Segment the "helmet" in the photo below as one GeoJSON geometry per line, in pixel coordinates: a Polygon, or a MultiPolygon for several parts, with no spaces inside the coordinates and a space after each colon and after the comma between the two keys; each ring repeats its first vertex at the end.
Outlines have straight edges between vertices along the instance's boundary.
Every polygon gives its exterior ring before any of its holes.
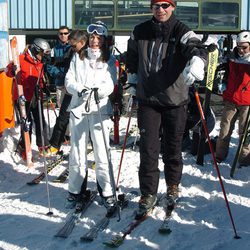
{"type": "Polygon", "coordinates": [[[239,43],[243,43],[245,42],[250,43],[250,32],[248,31],[244,31],[242,32],[237,35],[236,42],[239,43]]]}
{"type": "Polygon", "coordinates": [[[51,50],[49,43],[44,39],[40,38],[36,38],[33,42],[32,47],[36,52],[43,52],[45,54],[50,54],[51,50]]]}
{"type": "Polygon", "coordinates": [[[99,21],[95,22],[97,23],[91,24],[87,27],[87,33],[89,34],[93,34],[94,32],[101,36],[103,36],[107,37],[108,35],[108,31],[107,27],[103,22],[99,21]]]}

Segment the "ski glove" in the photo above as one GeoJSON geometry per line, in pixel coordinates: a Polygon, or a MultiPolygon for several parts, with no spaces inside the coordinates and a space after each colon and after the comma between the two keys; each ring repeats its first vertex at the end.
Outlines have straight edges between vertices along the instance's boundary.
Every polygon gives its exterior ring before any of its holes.
{"type": "Polygon", "coordinates": [[[203,60],[199,57],[197,56],[193,56],[191,60],[189,61],[184,69],[183,74],[185,83],[189,86],[193,84],[195,80],[196,81],[202,81],[204,77],[205,72],[204,71],[205,64],[203,60]]]}
{"type": "Polygon", "coordinates": [[[78,92],[78,97],[82,97],[83,95],[87,90],[88,89],[82,89],[82,91],[80,92],[78,92]]]}

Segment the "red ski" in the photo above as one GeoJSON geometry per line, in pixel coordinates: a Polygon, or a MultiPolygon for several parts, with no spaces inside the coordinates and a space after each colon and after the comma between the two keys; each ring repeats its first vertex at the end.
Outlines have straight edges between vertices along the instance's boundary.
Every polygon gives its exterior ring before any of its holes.
{"type": "Polygon", "coordinates": [[[26,162],[28,167],[32,167],[33,166],[32,157],[32,152],[30,138],[29,131],[29,127],[26,122],[27,115],[26,112],[25,102],[25,98],[23,94],[23,87],[20,83],[19,85],[18,82],[20,67],[19,57],[18,46],[16,37],[15,36],[11,39],[10,43],[11,51],[12,55],[13,63],[16,67],[15,74],[15,82],[17,87],[18,95],[18,100],[20,112],[20,114],[22,122],[21,121],[22,131],[24,136],[25,148],[26,162]]]}

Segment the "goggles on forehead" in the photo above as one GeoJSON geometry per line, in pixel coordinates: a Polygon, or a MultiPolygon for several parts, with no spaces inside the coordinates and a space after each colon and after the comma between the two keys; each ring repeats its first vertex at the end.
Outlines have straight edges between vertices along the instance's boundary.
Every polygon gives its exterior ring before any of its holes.
{"type": "Polygon", "coordinates": [[[106,38],[108,35],[107,28],[105,26],[97,24],[90,24],[87,28],[87,33],[89,34],[93,34],[94,32],[101,36],[105,36],[106,38]]]}

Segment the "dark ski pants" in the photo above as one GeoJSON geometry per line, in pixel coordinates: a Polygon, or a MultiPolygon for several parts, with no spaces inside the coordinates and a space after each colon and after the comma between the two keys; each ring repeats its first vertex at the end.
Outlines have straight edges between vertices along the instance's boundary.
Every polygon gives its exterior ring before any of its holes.
{"type": "MultiPolygon", "coordinates": [[[[33,122],[35,125],[36,145],[41,148],[42,144],[40,121],[39,113],[38,102],[34,103],[35,104],[30,104],[30,102],[26,102],[26,110],[28,119],[27,119],[30,124],[29,131],[30,137],[30,141],[31,139],[32,132],[33,122]],[[33,116],[33,120],[32,118],[33,116]]],[[[43,105],[41,102],[42,111],[42,115],[43,133],[45,147],[49,145],[47,133],[47,126],[44,115],[43,109],[43,105]]],[[[20,144],[23,149],[25,146],[23,133],[21,133],[21,140],[20,144]]]]}
{"type": "Polygon", "coordinates": [[[140,132],[140,156],[139,179],[140,189],[142,195],[155,194],[157,193],[159,178],[158,162],[160,149],[160,130],[162,131],[163,149],[163,156],[165,180],[167,185],[179,184],[181,179],[183,166],[181,149],[182,145],[182,140],[185,128],[187,113],[187,105],[175,107],[156,107],[141,105],[139,105],[138,112],[138,125],[140,132]]]}
{"type": "Polygon", "coordinates": [[[71,101],[72,97],[70,94],[65,93],[60,109],[59,115],[56,120],[55,126],[54,126],[52,135],[50,139],[50,144],[54,147],[59,149],[64,140],[65,135],[69,121],[70,114],[67,110],[71,101]]]}

